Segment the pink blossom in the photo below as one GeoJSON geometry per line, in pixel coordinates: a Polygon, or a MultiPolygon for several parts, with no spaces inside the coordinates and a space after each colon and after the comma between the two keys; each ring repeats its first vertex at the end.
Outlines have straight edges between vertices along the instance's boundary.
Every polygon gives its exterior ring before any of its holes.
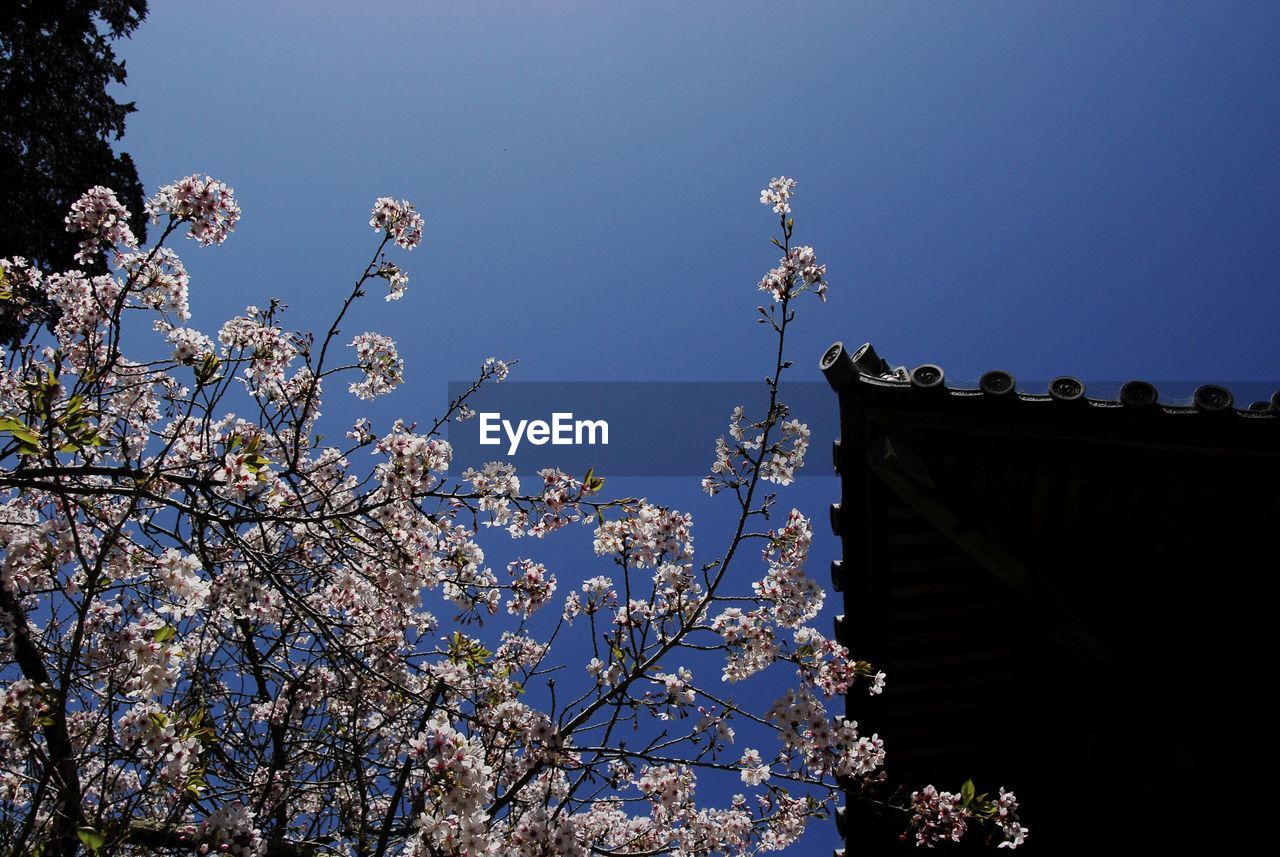
{"type": "Polygon", "coordinates": [[[111,189],[96,185],[80,197],[72,206],[65,220],[67,231],[86,233],[74,258],[82,264],[89,264],[104,244],[110,249],[120,244],[130,249],[136,248],[137,241],[128,224],[129,212],[119,201],[111,189]]]}
{"type": "Polygon", "coordinates": [[[759,290],[770,293],[776,302],[780,302],[804,291],[812,291],[824,300],[828,286],[825,278],[827,271],[826,265],[816,263],[813,247],[801,246],[790,249],[777,267],[768,272],[758,285],[759,290]]]}
{"type": "Polygon", "coordinates": [[[203,246],[222,243],[236,227],[241,213],[232,189],[224,183],[207,176],[193,174],[161,188],[145,205],[152,222],[158,222],[162,215],[167,215],[175,221],[190,223],[188,236],[203,246]]]}
{"type": "Polygon", "coordinates": [[[760,202],[766,205],[771,205],[774,212],[784,216],[792,211],[789,202],[793,194],[796,181],[785,176],[772,179],[767,187],[761,191],[760,202]]]}
{"type": "Polygon", "coordinates": [[[375,333],[366,332],[356,336],[351,344],[356,350],[358,366],[364,375],[362,379],[349,385],[349,390],[359,398],[369,400],[394,390],[403,379],[404,361],[399,357],[395,342],[388,337],[375,333]]]}
{"type": "Polygon", "coordinates": [[[759,752],[752,748],[746,748],[738,763],[741,767],[740,777],[743,783],[749,786],[759,786],[768,780],[770,772],[769,766],[763,763],[759,752]]]}
{"type": "Polygon", "coordinates": [[[137,252],[119,256],[115,264],[125,275],[131,294],[136,296],[136,305],[170,314],[182,322],[190,319],[188,294],[189,276],[182,261],[171,249],[162,247],[148,252],[137,252]]]}
{"type": "Polygon", "coordinates": [[[556,589],[556,580],[554,575],[550,575],[542,564],[525,559],[508,564],[508,572],[514,578],[511,587],[513,594],[507,605],[508,612],[526,618],[549,601],[556,589]]]}
{"type": "Polygon", "coordinates": [[[407,250],[415,249],[421,242],[424,224],[423,218],[415,210],[413,206],[405,200],[397,201],[389,197],[381,197],[376,200],[369,223],[375,230],[384,232],[399,246],[407,250]]]}

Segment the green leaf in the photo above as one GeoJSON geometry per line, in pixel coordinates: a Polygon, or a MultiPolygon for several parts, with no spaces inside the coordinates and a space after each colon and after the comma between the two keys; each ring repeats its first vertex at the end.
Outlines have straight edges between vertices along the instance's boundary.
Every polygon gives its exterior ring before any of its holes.
{"type": "Polygon", "coordinates": [[[96,853],[105,845],[106,839],[104,835],[90,827],[83,826],[77,828],[77,835],[81,842],[92,852],[96,853]]]}
{"type": "Polygon", "coordinates": [[[968,806],[973,801],[976,790],[974,783],[971,779],[967,779],[963,784],[961,788],[961,795],[964,805],[968,806]]]}
{"type": "Polygon", "coordinates": [[[21,442],[32,445],[38,448],[40,444],[40,437],[34,430],[19,420],[9,417],[2,417],[0,421],[0,431],[8,432],[21,442]]]}
{"type": "Polygon", "coordinates": [[[162,644],[171,640],[176,636],[176,628],[170,625],[166,624],[154,632],[153,637],[154,642],[162,644]]]}
{"type": "Polygon", "coordinates": [[[38,447],[40,444],[40,438],[33,430],[26,428],[15,428],[8,430],[15,438],[22,442],[30,444],[38,447]]]}
{"type": "Polygon", "coordinates": [[[450,642],[449,651],[450,659],[456,663],[464,663],[476,669],[484,666],[492,653],[486,649],[477,641],[469,638],[455,631],[450,642]]]}
{"type": "Polygon", "coordinates": [[[200,799],[202,790],[207,788],[207,784],[204,780],[201,772],[196,772],[190,776],[183,790],[196,799],[200,799]]]}
{"type": "Polygon", "coordinates": [[[209,383],[214,380],[221,362],[216,356],[211,354],[207,356],[195,370],[196,379],[199,384],[204,385],[209,383]]]}

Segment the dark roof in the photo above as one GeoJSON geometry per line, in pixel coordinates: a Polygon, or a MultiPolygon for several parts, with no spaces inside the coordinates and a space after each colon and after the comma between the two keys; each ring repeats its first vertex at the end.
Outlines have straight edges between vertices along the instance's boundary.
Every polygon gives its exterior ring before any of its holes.
{"type": "Polygon", "coordinates": [[[1198,387],[1189,401],[1162,399],[1156,386],[1143,380],[1131,380],[1122,385],[1116,397],[1097,398],[1090,396],[1084,382],[1072,376],[1060,376],[1050,381],[1042,394],[1018,389],[1016,380],[1010,373],[997,369],[982,374],[975,387],[949,386],[943,368],[927,363],[910,370],[905,367],[892,368],[868,342],[850,354],[839,341],[825,351],[819,366],[836,392],[850,384],[861,384],[861,396],[888,403],[890,397],[929,395],[942,397],[931,402],[931,407],[966,408],[1013,404],[1033,408],[1070,406],[1081,410],[1052,412],[1052,420],[1073,422],[1082,419],[1116,419],[1140,416],[1188,417],[1195,416],[1218,418],[1227,414],[1246,424],[1272,424],[1280,413],[1280,390],[1266,400],[1258,400],[1241,407],[1227,387],[1209,383],[1198,387]]]}
{"type": "MultiPolygon", "coordinates": [[[[1205,788],[1225,788],[1225,771],[1261,741],[1259,676],[1270,674],[1272,620],[1269,596],[1275,525],[1280,519],[1280,422],[1273,408],[1235,409],[1223,387],[1201,386],[1192,404],[1165,404],[1148,384],[1129,382],[1118,399],[1091,399],[1075,379],[1057,378],[1043,395],[1021,392],[1006,373],[986,373],[976,389],[949,388],[937,366],[895,371],[867,345],[850,354],[837,342],[820,363],[840,401],[841,429],[834,453],[842,494],[831,515],[844,555],[831,571],[845,602],[836,632],[858,657],[868,656],[889,674],[886,693],[872,702],[859,692],[848,699],[850,714],[887,739],[891,780],[955,788],[972,775],[981,789],[1008,784],[1025,801],[1036,853],[1070,853],[1105,843],[1112,849],[1209,834],[1209,820],[1154,831],[1131,818],[1167,814],[1170,802],[1203,800],[1205,788]],[[1080,795],[1123,790],[1128,814],[1078,813],[1080,795]]],[[[854,826],[858,849],[886,854],[901,818],[854,826]]],[[[1237,778],[1232,790],[1272,774],[1269,749],[1254,781],[1237,778]]]]}

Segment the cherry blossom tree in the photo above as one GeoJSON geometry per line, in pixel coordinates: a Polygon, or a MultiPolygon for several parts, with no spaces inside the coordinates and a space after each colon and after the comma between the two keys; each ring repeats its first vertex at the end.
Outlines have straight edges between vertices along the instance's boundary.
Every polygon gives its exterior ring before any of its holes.
{"type": "MultiPolygon", "coordinates": [[[[788,485],[805,456],[809,433],[780,399],[787,337],[802,294],[826,295],[826,271],[809,247],[793,245],[792,180],[774,179],[760,197],[779,217],[782,260],[758,285],[771,301],[759,318],[778,346],[762,401],[735,410],[702,487],[737,507],[736,524],[719,556],[695,556],[690,515],[639,498],[606,498],[603,478],[548,469],[522,478],[504,461],[452,475],[445,426],[468,415],[471,392],[506,378],[509,364],[487,360],[471,388],[431,421],[375,426],[365,419],[321,433],[324,395],[339,386],[363,400],[382,395],[401,384],[405,368],[392,340],[375,332],[339,335],[353,304],[381,281],[388,301],[404,296],[409,277],[392,256],[419,245],[425,223],[409,202],[378,198],[371,215],[377,246],[323,336],[287,331],[278,302],[247,309],[211,335],[189,325],[188,274],[169,241],[183,231],[200,246],[221,244],[241,214],[228,186],[196,174],[164,187],[145,205],[158,239],[140,248],[116,194],[100,186],[87,191],[66,217],[85,261],[109,251],[114,274],[44,273],[19,259],[3,259],[3,299],[42,293],[62,311],[51,335],[39,330],[1,358],[0,380],[0,853],[41,855],[173,853],[410,855],[748,853],[786,848],[842,794],[876,800],[885,744],[829,708],[850,689],[878,693],[886,677],[811,626],[825,593],[804,571],[812,525],[800,511],[778,514],[768,485],[788,485]],[[568,583],[530,555],[493,570],[479,542],[487,528],[528,548],[574,524],[593,528],[595,554],[612,559],[611,574],[568,583]],[[772,668],[792,687],[761,711],[734,702],[732,685],[772,668]],[[730,777],[743,792],[717,807],[697,799],[700,779],[730,777]],[[153,354],[125,355],[141,341],[137,321],[154,326],[153,354]],[[718,659],[710,676],[691,669],[718,659]]],[[[926,846],[976,830],[1009,848],[1024,840],[1013,794],[977,795],[969,783],[956,794],[926,788],[897,803],[907,833],[926,846]]]]}

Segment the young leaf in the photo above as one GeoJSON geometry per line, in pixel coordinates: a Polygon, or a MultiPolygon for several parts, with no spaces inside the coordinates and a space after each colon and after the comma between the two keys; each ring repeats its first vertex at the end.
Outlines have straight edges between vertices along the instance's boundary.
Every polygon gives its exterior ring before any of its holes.
{"type": "Polygon", "coordinates": [[[77,827],[77,834],[82,844],[86,846],[90,851],[96,854],[105,844],[106,840],[105,836],[94,829],[86,826],[77,827]]]}
{"type": "Polygon", "coordinates": [[[40,439],[38,434],[24,423],[14,418],[5,417],[0,419],[0,431],[8,432],[21,442],[39,448],[40,444],[40,439]]]}

